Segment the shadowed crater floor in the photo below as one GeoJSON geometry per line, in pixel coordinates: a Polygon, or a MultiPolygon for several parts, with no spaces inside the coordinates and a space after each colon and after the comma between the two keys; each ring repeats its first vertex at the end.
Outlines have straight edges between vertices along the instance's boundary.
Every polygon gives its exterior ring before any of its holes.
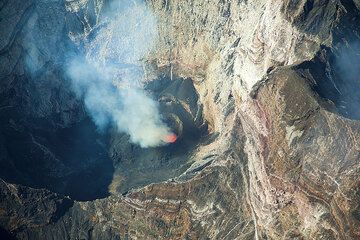
{"type": "Polygon", "coordinates": [[[22,125],[20,120],[22,115],[15,111],[10,111],[1,116],[0,139],[4,143],[0,160],[0,177],[11,183],[15,183],[36,188],[46,188],[55,192],[67,195],[76,200],[88,200],[106,197],[108,194],[107,187],[112,179],[113,167],[111,160],[108,158],[105,144],[107,137],[99,134],[95,126],[90,119],[87,118],[67,128],[53,128],[39,119],[31,121],[34,126],[22,125]]]}

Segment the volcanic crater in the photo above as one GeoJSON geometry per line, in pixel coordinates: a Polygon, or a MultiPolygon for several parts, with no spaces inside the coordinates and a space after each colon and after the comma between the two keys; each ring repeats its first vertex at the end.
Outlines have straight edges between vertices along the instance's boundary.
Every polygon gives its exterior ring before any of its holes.
{"type": "Polygon", "coordinates": [[[187,170],[193,162],[191,156],[198,146],[204,143],[208,136],[207,125],[202,116],[202,108],[198,101],[198,94],[193,85],[193,81],[190,79],[164,77],[148,82],[145,88],[159,104],[159,109],[164,121],[171,130],[177,137],[176,141],[172,143],[167,143],[162,146],[149,148],[142,148],[130,142],[128,135],[113,132],[111,136],[110,147],[110,155],[114,162],[115,170],[113,181],[109,188],[111,193],[118,192],[123,193],[128,191],[132,188],[140,187],[145,185],[175,178],[179,176],[187,170]]]}

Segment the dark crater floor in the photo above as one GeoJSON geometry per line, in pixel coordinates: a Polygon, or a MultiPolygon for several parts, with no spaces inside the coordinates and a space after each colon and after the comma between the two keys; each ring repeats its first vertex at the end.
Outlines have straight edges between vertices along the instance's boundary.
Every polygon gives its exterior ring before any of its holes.
{"type": "Polygon", "coordinates": [[[314,91],[324,100],[324,107],[331,111],[350,119],[360,120],[360,110],[358,107],[360,103],[360,43],[354,43],[347,45],[343,44],[339,44],[339,47],[335,49],[330,49],[324,46],[313,60],[302,63],[299,67],[301,71],[309,81],[314,91]]]}
{"type": "Polygon", "coordinates": [[[107,187],[111,182],[113,171],[113,164],[106,151],[106,136],[99,134],[95,126],[88,118],[68,128],[62,128],[52,129],[38,121],[38,128],[25,127],[15,123],[2,125],[0,139],[3,143],[2,156],[0,163],[0,176],[6,181],[36,188],[45,188],[55,192],[67,195],[77,200],[88,200],[105,197],[108,195],[107,187]],[[16,127],[23,127],[21,130],[16,127]]]}
{"type": "Polygon", "coordinates": [[[0,177],[6,181],[36,188],[45,188],[57,193],[68,195],[73,199],[83,201],[103,198],[109,195],[109,191],[124,193],[132,188],[177,177],[187,169],[191,163],[189,158],[194,150],[207,137],[207,126],[202,117],[202,108],[198,104],[198,95],[190,79],[177,78],[172,80],[166,77],[149,82],[146,86],[146,90],[158,101],[163,119],[178,137],[175,143],[153,148],[142,148],[137,145],[130,143],[127,135],[119,133],[110,129],[106,132],[100,133],[90,118],[86,117],[69,126],[57,127],[56,122],[56,116],[51,116],[44,119],[33,119],[26,116],[18,106],[0,109],[0,177]]]}

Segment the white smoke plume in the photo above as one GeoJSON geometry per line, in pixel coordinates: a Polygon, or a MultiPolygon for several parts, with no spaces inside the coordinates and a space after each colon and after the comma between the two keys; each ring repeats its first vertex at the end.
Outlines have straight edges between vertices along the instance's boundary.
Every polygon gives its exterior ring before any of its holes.
{"type": "Polygon", "coordinates": [[[68,63],[67,72],[72,81],[72,85],[77,95],[83,97],[87,110],[98,127],[103,128],[110,124],[116,127],[119,131],[129,134],[131,141],[143,147],[154,147],[164,144],[164,139],[170,134],[170,130],[162,121],[157,104],[142,88],[141,84],[144,77],[141,60],[150,52],[156,39],[157,33],[156,19],[150,10],[141,1],[129,1],[125,4],[121,1],[116,7],[112,6],[112,11],[107,13],[101,22],[84,39],[84,56],[74,58],[68,63]]]}
{"type": "Polygon", "coordinates": [[[342,107],[342,111],[345,112],[346,116],[352,118],[356,119],[360,119],[360,92],[359,94],[360,86],[360,42],[357,41],[353,42],[349,42],[345,45],[341,46],[337,51],[337,55],[335,59],[334,69],[338,76],[336,84],[337,89],[339,94],[334,100],[342,107]]]}

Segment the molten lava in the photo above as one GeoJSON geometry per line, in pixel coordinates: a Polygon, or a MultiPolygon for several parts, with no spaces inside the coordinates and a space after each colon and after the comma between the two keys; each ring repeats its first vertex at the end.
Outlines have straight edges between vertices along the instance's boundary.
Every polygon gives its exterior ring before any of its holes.
{"type": "Polygon", "coordinates": [[[173,133],[171,134],[170,134],[165,137],[164,141],[168,143],[172,143],[176,142],[177,139],[177,135],[173,133]]]}

